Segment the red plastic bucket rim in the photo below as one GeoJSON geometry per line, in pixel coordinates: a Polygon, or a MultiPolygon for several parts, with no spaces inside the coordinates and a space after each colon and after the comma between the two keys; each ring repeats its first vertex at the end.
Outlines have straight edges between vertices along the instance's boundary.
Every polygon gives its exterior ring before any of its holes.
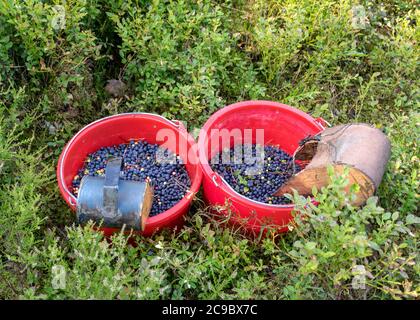
{"type": "Polygon", "coordinates": [[[227,193],[230,197],[234,197],[245,202],[251,202],[258,208],[286,208],[290,209],[294,208],[294,204],[285,204],[281,205],[264,203],[248,198],[234,190],[221,176],[212,170],[209,164],[205,148],[208,138],[208,131],[219,118],[236,109],[251,109],[257,106],[264,106],[280,108],[284,110],[290,111],[311,122],[318,126],[321,133],[325,128],[324,124],[330,125],[324,119],[320,118],[315,119],[306,113],[296,108],[278,102],[263,100],[250,100],[248,101],[243,101],[231,104],[213,113],[201,129],[199,134],[198,145],[199,161],[204,174],[211,178],[213,183],[227,193]],[[219,179],[222,183],[218,184],[216,179],[219,179]]]}
{"type": "MultiPolygon", "coordinates": [[[[59,186],[63,196],[66,194],[69,204],[74,205],[76,204],[77,199],[70,191],[64,181],[63,169],[68,151],[73,144],[81,134],[88,129],[101,123],[118,118],[141,116],[171,125],[176,129],[179,129],[179,134],[183,135],[188,141],[195,142],[191,135],[187,132],[181,122],[177,120],[170,120],[160,115],[143,112],[135,112],[131,113],[123,113],[102,118],[88,124],[78,131],[68,142],[60,155],[57,167],[57,173],[59,186]]],[[[151,224],[158,224],[174,214],[178,211],[181,210],[190,203],[191,199],[198,191],[201,185],[202,177],[202,172],[200,166],[197,165],[196,176],[192,181],[189,191],[179,202],[169,209],[157,215],[148,218],[148,222],[151,224]]],[[[194,155],[198,157],[198,154],[194,155]]]]}

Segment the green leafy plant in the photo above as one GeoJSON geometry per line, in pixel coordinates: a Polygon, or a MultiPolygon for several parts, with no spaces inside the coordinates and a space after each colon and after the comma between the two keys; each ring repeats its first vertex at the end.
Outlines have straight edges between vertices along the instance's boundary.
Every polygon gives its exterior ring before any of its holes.
{"type": "Polygon", "coordinates": [[[256,79],[256,73],[246,56],[235,50],[237,38],[226,30],[225,25],[229,22],[221,8],[209,1],[200,1],[196,3],[165,1],[154,1],[147,9],[131,8],[125,16],[111,15],[117,26],[118,33],[122,40],[120,54],[125,65],[125,78],[133,84],[136,95],[132,102],[136,109],[157,112],[169,118],[177,117],[195,124],[205,121],[205,114],[211,113],[230,101],[252,98],[258,98],[264,95],[265,87],[256,79]]]}
{"type": "Polygon", "coordinates": [[[306,199],[296,193],[292,198],[296,206],[297,215],[292,226],[296,228],[292,237],[294,242],[287,254],[298,267],[296,276],[299,281],[308,283],[308,287],[317,287],[329,298],[339,298],[343,297],[364,298],[371,291],[373,296],[383,293],[395,298],[407,297],[417,297],[420,289],[417,283],[408,281],[410,272],[413,276],[419,271],[415,269],[417,255],[414,250],[407,249],[409,245],[416,242],[416,236],[405,221],[400,219],[398,212],[390,213],[377,206],[377,197],[369,198],[364,208],[358,208],[351,205],[350,200],[354,195],[354,188],[350,188],[350,194],[345,194],[344,189],[348,184],[348,169],[340,176],[335,175],[331,166],[329,170],[331,184],[319,191],[314,189],[314,200],[319,204],[315,206],[310,198],[306,199]],[[364,276],[362,286],[354,280],[360,280],[360,275],[364,276]]]}
{"type": "MultiPolygon", "coordinates": [[[[414,1],[386,0],[338,1],[293,0],[280,1],[194,1],[92,0],[42,1],[0,0],[0,298],[8,299],[295,299],[419,299],[418,228],[419,176],[418,133],[418,65],[419,12],[414,1]],[[110,114],[143,110],[186,121],[199,128],[213,112],[229,103],[247,99],[265,99],[287,103],[336,124],[358,121],[368,122],[383,130],[391,140],[391,158],[376,196],[360,209],[349,204],[352,196],[342,192],[348,180],[331,172],[331,185],[314,192],[318,206],[295,194],[296,217],[287,234],[278,235],[271,231],[249,239],[228,224],[230,216],[216,220],[213,211],[199,200],[194,202],[184,227],[176,232],[165,232],[149,238],[137,237],[137,247],[130,246],[124,233],[115,234],[111,244],[91,225],[76,227],[74,215],[60,196],[54,174],[58,157],[64,145],[83,125],[110,114]],[[104,88],[111,79],[123,82],[126,88],[122,94],[113,96],[104,88]]],[[[247,179],[238,175],[238,186],[247,188],[247,179]]]]}

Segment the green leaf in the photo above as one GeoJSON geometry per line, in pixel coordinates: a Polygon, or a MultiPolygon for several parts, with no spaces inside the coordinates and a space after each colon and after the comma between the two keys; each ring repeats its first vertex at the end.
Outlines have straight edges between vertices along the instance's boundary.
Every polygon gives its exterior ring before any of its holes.
{"type": "Polygon", "coordinates": [[[408,214],[406,218],[406,224],[410,225],[413,224],[420,224],[420,217],[416,216],[412,214],[408,214]]]}
{"type": "Polygon", "coordinates": [[[376,243],[377,242],[369,241],[369,247],[375,250],[376,251],[380,252],[382,251],[378,244],[376,243]]]}
{"type": "Polygon", "coordinates": [[[323,252],[322,255],[324,258],[329,258],[336,255],[336,253],[332,251],[327,251],[329,252],[323,252]]]}
{"type": "Polygon", "coordinates": [[[389,212],[385,212],[383,215],[383,220],[389,220],[391,217],[391,213],[389,212]]]}
{"type": "Polygon", "coordinates": [[[310,250],[308,251],[313,251],[316,247],[317,243],[315,242],[310,242],[312,241],[308,242],[305,245],[305,249],[310,250]]]}
{"type": "Polygon", "coordinates": [[[327,168],[327,172],[330,177],[333,176],[334,172],[334,169],[332,165],[329,165],[327,168]]]}
{"type": "Polygon", "coordinates": [[[302,248],[303,246],[301,242],[302,241],[297,240],[299,241],[295,241],[293,244],[294,247],[298,248],[302,248]]]}
{"type": "Polygon", "coordinates": [[[318,266],[318,261],[316,259],[312,259],[314,260],[311,260],[305,265],[304,270],[305,273],[311,273],[316,271],[318,266]]]}
{"type": "Polygon", "coordinates": [[[378,197],[374,196],[370,197],[369,197],[366,202],[367,205],[376,205],[378,200],[378,197]]]}
{"type": "Polygon", "coordinates": [[[317,186],[313,186],[312,188],[312,192],[313,196],[316,196],[318,192],[317,188],[315,187],[317,186]]]}
{"type": "Polygon", "coordinates": [[[196,215],[196,219],[195,217],[197,227],[200,228],[201,228],[203,224],[202,217],[201,219],[200,215],[196,215]]]}

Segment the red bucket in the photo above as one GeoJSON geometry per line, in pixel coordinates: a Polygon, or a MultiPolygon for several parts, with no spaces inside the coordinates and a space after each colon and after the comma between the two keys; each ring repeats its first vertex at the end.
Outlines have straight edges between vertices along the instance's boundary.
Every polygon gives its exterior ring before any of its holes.
{"type": "Polygon", "coordinates": [[[230,105],[220,110],[211,116],[205,124],[201,131],[198,144],[200,161],[204,176],[203,180],[204,198],[219,214],[231,216],[231,222],[245,227],[245,231],[258,234],[262,227],[272,226],[280,232],[288,231],[287,225],[292,219],[293,204],[289,205],[271,205],[249,199],[238,193],[231,187],[216,173],[212,170],[209,164],[209,159],[226,147],[230,148],[239,142],[238,139],[242,139],[245,129],[252,129],[252,142],[256,144],[256,129],[264,129],[264,144],[277,146],[292,155],[298,147],[301,140],[309,135],[317,134],[324,129],[324,120],[316,119],[297,109],[283,104],[267,101],[246,101],[230,105]],[[228,139],[221,139],[218,131],[213,129],[226,130],[240,129],[242,136],[233,135],[228,139]],[[218,145],[221,147],[217,150],[212,147],[212,139],[219,139],[218,145]]]}
{"type": "MultiPolygon", "coordinates": [[[[147,113],[128,113],[107,117],[94,122],[84,127],[67,143],[60,156],[57,168],[57,177],[61,194],[72,210],[76,210],[76,198],[70,191],[73,178],[83,166],[84,161],[89,154],[103,147],[126,143],[132,140],[142,139],[150,143],[162,144],[183,159],[191,181],[190,191],[185,197],[169,210],[147,219],[145,230],[141,234],[145,236],[149,236],[156,232],[165,228],[181,227],[184,223],[184,217],[187,213],[193,198],[200,188],[202,177],[202,172],[198,162],[197,148],[194,140],[187,132],[183,125],[177,121],[171,121],[161,116],[147,113]],[[158,133],[162,129],[168,129],[164,132],[167,132],[177,139],[171,143],[167,141],[157,141],[158,133]]],[[[119,230],[111,228],[101,228],[106,237],[119,230]]]]}

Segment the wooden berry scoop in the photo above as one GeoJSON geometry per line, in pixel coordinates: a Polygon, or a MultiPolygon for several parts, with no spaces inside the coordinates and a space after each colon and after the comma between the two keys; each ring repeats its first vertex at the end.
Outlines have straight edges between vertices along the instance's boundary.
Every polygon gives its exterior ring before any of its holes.
{"type": "Polygon", "coordinates": [[[351,204],[358,206],[363,205],[369,197],[373,195],[380,183],[390,156],[390,141],[382,131],[367,124],[359,123],[361,124],[347,124],[328,128],[316,136],[311,139],[305,139],[305,141],[296,151],[294,155],[295,160],[310,161],[308,165],[301,171],[295,175],[277,190],[273,196],[281,196],[287,193],[292,193],[294,188],[300,195],[310,195],[314,186],[318,189],[328,185],[330,181],[327,171],[327,166],[332,165],[336,173],[341,173],[346,165],[351,169],[348,178],[350,182],[346,189],[348,193],[350,186],[356,183],[360,186],[360,190],[356,194],[356,198],[351,204]]]}

